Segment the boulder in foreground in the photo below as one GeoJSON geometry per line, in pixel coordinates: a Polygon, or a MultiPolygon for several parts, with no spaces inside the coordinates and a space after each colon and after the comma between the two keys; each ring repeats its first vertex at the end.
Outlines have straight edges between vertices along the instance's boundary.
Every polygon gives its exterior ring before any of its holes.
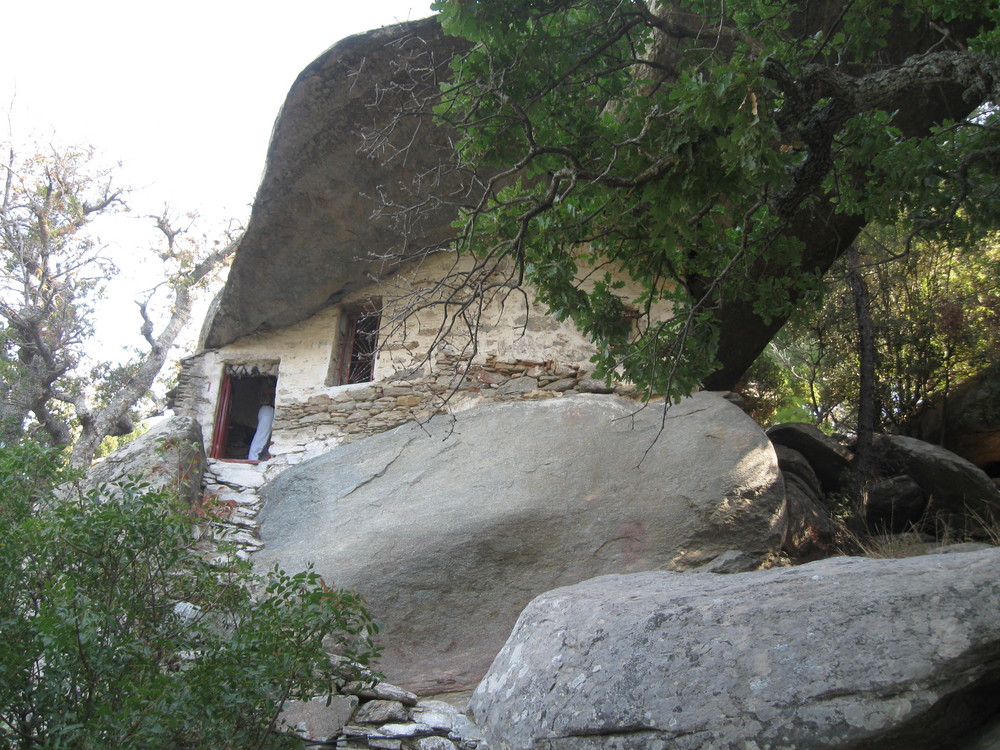
{"type": "Polygon", "coordinates": [[[953,747],[997,711],[1000,684],[1000,548],[984,551],[889,560],[834,558],[796,567],[724,576],[659,572],[606,576],[541,595],[524,610],[515,629],[470,702],[470,713],[483,729],[492,750],[701,750],[705,748],[849,748],[918,750],[953,747]]]}
{"type": "Polygon", "coordinates": [[[783,535],[783,489],[774,452],[763,432],[749,417],[717,395],[702,393],[663,412],[663,404],[640,405],[614,396],[584,395],[534,402],[495,403],[423,424],[411,424],[351,444],[287,470],[266,487],[261,533],[266,548],[254,555],[257,565],[297,571],[311,562],[328,583],[358,590],[383,628],[384,655],[380,667],[389,680],[422,694],[474,688],[498,652],[522,608],[539,593],[603,574],[667,568],[681,570],[707,563],[727,550],[739,549],[753,567],[777,552],[783,535]]]}
{"type": "Polygon", "coordinates": [[[177,493],[190,506],[199,501],[206,458],[200,424],[192,417],[172,417],[161,421],[149,430],[96,464],[87,472],[85,486],[89,488],[102,484],[113,484],[137,477],[155,489],[167,488],[177,493]]]}

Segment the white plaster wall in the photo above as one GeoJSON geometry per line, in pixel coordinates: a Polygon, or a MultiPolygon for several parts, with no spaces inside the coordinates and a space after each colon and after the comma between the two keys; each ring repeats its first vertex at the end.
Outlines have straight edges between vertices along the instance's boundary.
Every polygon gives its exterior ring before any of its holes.
{"type": "Polygon", "coordinates": [[[278,386],[275,405],[277,409],[283,404],[307,399],[319,389],[323,389],[330,357],[339,309],[331,307],[294,326],[267,333],[245,337],[221,349],[208,351],[199,356],[198,373],[204,380],[202,394],[204,398],[198,400],[196,417],[204,427],[206,446],[210,443],[213,434],[219,391],[226,365],[234,364],[278,361],[278,386]]]}
{"type": "MultiPolygon", "coordinates": [[[[204,427],[206,444],[212,440],[218,392],[226,364],[279,361],[276,407],[280,415],[283,405],[301,403],[324,394],[341,400],[352,389],[365,389],[368,385],[325,386],[337,336],[338,319],[344,310],[369,299],[380,298],[385,309],[374,378],[376,383],[427,375],[436,362],[426,356],[444,321],[442,309],[428,309],[415,314],[403,315],[398,311],[406,305],[405,290],[427,286],[440,279],[455,260],[450,254],[441,253],[385,283],[377,283],[295,325],[275,331],[245,337],[221,349],[205,352],[197,356],[192,372],[199,381],[198,399],[185,405],[204,427]]],[[[477,363],[492,355],[503,361],[557,361],[589,370],[594,347],[568,322],[558,322],[538,306],[526,302],[526,296],[516,292],[485,308],[479,321],[477,363]]],[[[294,445],[286,442],[278,429],[273,436],[272,454],[290,453],[282,463],[290,463],[330,449],[341,440],[316,429],[314,450],[302,450],[301,430],[296,436],[294,445]]],[[[460,353],[469,341],[469,331],[458,325],[445,340],[444,351],[460,353]]]]}

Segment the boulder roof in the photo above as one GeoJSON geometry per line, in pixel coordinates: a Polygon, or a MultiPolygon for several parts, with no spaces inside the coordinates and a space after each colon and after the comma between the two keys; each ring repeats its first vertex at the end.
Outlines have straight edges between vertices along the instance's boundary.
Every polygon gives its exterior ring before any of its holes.
{"type": "Polygon", "coordinates": [[[440,75],[447,75],[449,60],[465,42],[444,36],[435,17],[382,28],[343,39],[310,64],[296,79],[276,120],[263,174],[245,234],[236,253],[227,283],[215,302],[201,336],[201,348],[218,348],[251,333],[283,327],[304,319],[379,276],[408,255],[448,238],[455,209],[451,205],[422,213],[420,222],[402,228],[389,217],[374,218],[380,194],[408,206],[415,178],[441,165],[453,154],[449,134],[429,121],[425,94],[435,91],[440,75]],[[380,258],[391,250],[393,263],[380,258]],[[409,106],[406,118],[397,117],[409,106]],[[379,132],[387,136],[377,143],[379,132]]]}

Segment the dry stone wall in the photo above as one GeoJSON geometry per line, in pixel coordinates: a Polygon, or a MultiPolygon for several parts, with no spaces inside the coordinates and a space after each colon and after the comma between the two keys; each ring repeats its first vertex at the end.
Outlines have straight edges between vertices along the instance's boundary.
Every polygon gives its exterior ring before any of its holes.
{"type": "Polygon", "coordinates": [[[276,410],[275,431],[281,438],[275,452],[282,463],[293,464],[326,452],[330,447],[355,441],[399,426],[408,422],[427,419],[435,414],[448,411],[457,412],[485,402],[534,400],[552,398],[571,393],[615,391],[629,395],[635,390],[625,384],[612,388],[588,377],[579,364],[524,360],[504,361],[491,356],[480,364],[445,355],[438,358],[434,373],[420,378],[362,384],[315,395],[303,401],[284,405],[276,410]]]}
{"type": "Polygon", "coordinates": [[[278,382],[270,460],[259,469],[270,479],[286,467],[328,452],[337,446],[443,412],[458,412],[485,402],[553,398],[565,393],[592,392],[634,394],[632,386],[620,385],[610,388],[591,377],[593,347],[570,323],[557,321],[523,296],[486,305],[474,326],[447,326],[440,309],[429,303],[413,311],[411,290],[434,288],[435,280],[454,270],[455,258],[446,252],[424,260],[416,269],[373,284],[291,327],[251,335],[220,349],[205,351],[184,361],[173,403],[178,414],[195,417],[203,426],[206,445],[211,443],[221,380],[227,365],[263,363],[277,371],[278,382]],[[348,311],[376,304],[382,311],[379,350],[372,382],[352,385],[331,385],[341,319],[348,311]]]}

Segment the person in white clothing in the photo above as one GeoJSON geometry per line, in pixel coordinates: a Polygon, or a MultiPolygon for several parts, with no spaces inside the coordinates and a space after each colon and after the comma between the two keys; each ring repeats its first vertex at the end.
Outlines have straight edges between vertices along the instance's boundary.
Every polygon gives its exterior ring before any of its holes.
{"type": "Polygon", "coordinates": [[[259,461],[262,453],[264,453],[270,441],[275,409],[273,405],[275,393],[275,386],[269,384],[265,389],[262,395],[263,402],[258,411],[257,426],[248,453],[248,460],[259,461]]]}

